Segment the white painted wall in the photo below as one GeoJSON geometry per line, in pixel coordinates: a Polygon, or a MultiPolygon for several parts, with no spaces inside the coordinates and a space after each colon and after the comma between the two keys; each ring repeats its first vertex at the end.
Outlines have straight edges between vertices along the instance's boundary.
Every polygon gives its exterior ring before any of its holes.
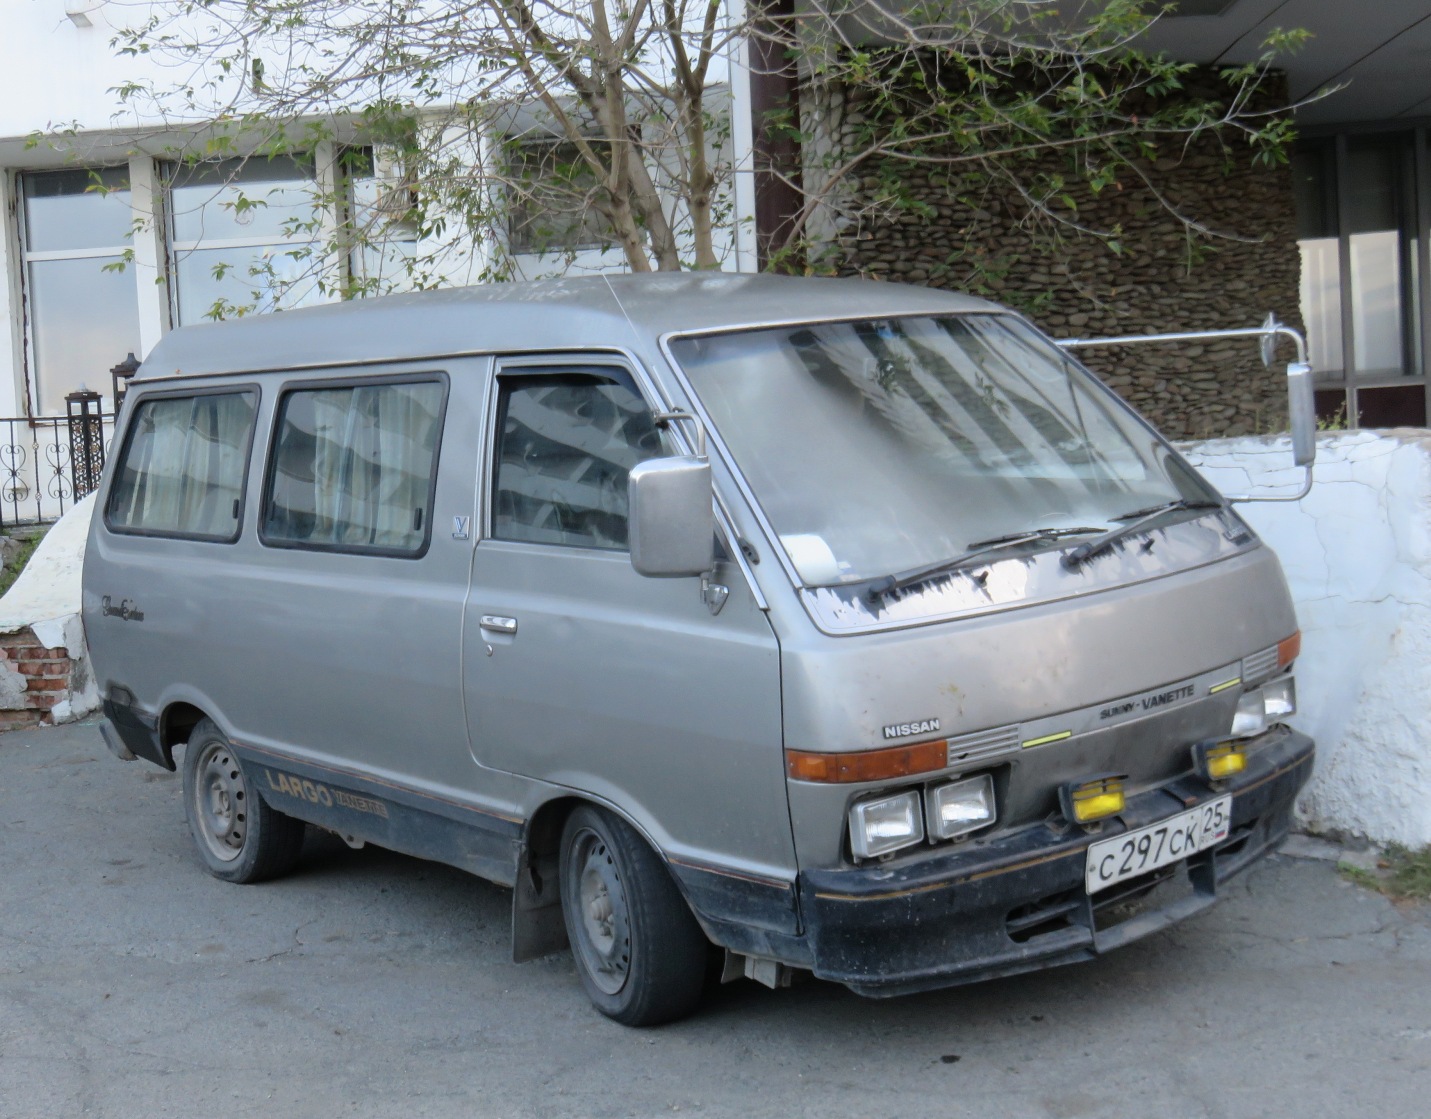
{"type": "MultiPolygon", "coordinates": [[[[1317,739],[1318,759],[1314,776],[1298,807],[1309,828],[1418,847],[1431,843],[1431,434],[1423,430],[1324,433],[1319,437],[1313,489],[1301,502],[1240,505],[1239,511],[1281,558],[1297,608],[1304,643],[1296,670],[1300,713],[1290,722],[1317,739]]],[[[1183,448],[1191,461],[1224,493],[1244,493],[1264,485],[1295,493],[1302,472],[1291,467],[1290,440],[1285,436],[1210,441],[1183,448]]]]}
{"type": "Polygon", "coordinates": [[[145,13],[133,3],[112,4],[97,0],[83,5],[91,26],[79,27],[66,16],[66,0],[2,0],[3,31],[0,35],[0,87],[7,95],[0,98],[0,137],[23,137],[37,130],[60,130],[76,124],[85,129],[110,128],[118,103],[111,89],[127,80],[157,77],[161,71],[147,60],[116,57],[109,44],[117,25],[140,21],[145,13]]]}

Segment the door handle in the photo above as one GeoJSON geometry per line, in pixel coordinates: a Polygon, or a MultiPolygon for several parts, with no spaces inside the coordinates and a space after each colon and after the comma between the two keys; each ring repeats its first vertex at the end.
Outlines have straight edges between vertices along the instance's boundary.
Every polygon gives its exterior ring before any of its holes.
{"type": "Polygon", "coordinates": [[[517,618],[489,615],[482,615],[480,619],[480,628],[486,631],[510,635],[515,634],[518,627],[517,618]]]}

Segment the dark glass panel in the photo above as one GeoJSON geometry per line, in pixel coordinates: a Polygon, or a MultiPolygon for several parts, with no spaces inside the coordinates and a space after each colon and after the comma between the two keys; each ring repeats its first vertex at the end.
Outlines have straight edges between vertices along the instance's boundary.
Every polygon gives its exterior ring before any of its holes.
{"type": "Polygon", "coordinates": [[[1387,387],[1365,388],[1358,391],[1359,428],[1423,427],[1427,424],[1425,393],[1425,387],[1422,383],[1387,387]]]}

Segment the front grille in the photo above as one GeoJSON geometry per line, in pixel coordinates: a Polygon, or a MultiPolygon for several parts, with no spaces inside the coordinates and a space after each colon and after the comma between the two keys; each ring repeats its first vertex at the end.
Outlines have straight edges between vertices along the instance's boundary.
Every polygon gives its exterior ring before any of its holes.
{"type": "Polygon", "coordinates": [[[1018,725],[1011,725],[967,734],[947,740],[947,765],[951,767],[972,763],[1018,749],[1020,740],[1018,725]]]}
{"type": "Polygon", "coordinates": [[[1249,685],[1261,682],[1275,673],[1278,667],[1278,646],[1275,645],[1244,658],[1242,664],[1242,673],[1244,684],[1249,685]]]}

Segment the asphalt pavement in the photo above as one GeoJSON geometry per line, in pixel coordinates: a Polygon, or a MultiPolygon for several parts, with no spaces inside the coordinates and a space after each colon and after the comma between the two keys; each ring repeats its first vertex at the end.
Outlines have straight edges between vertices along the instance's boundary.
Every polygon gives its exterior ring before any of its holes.
{"type": "Polygon", "coordinates": [[[299,872],[259,887],[226,885],[202,872],[184,821],[177,777],[142,762],[121,763],[106,752],[94,725],[0,735],[0,1117],[137,1116],[534,1116],[1027,1117],[1421,1117],[1431,1114],[1431,906],[1398,907],[1341,877],[1331,862],[1275,856],[1230,885],[1215,909],[1094,963],[903,999],[869,1001],[815,980],[776,993],[745,981],[715,989],[697,1018],[658,1030],[634,1031],[609,1023],[589,1007],[566,955],[514,966],[508,948],[510,893],[454,870],[370,848],[358,851],[311,829],[299,872]]]}

